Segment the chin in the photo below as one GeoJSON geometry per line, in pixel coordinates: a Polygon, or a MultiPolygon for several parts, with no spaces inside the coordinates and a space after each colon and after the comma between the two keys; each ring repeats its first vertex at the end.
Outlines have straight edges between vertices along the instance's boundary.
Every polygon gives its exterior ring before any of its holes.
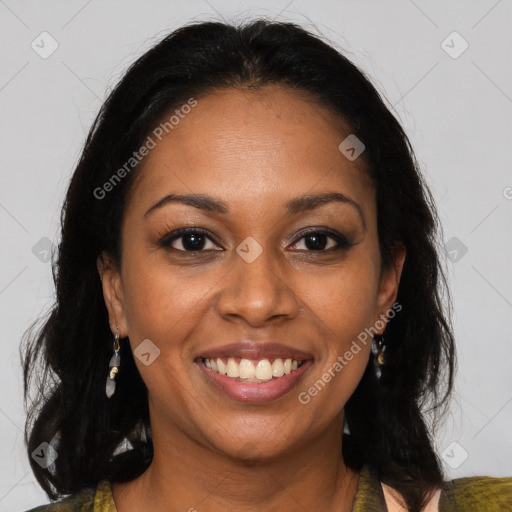
{"type": "Polygon", "coordinates": [[[256,464],[270,461],[282,456],[285,452],[293,450],[292,446],[287,446],[283,443],[283,439],[277,439],[268,434],[273,430],[266,430],[260,439],[256,439],[254,434],[240,437],[228,439],[221,445],[215,442],[215,449],[226,455],[226,457],[246,463],[256,464]]]}

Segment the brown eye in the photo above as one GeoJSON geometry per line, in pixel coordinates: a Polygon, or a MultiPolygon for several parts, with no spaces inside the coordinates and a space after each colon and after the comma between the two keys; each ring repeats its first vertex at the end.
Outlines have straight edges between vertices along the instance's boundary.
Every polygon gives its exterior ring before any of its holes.
{"type": "Polygon", "coordinates": [[[195,228],[188,228],[175,231],[165,236],[159,243],[161,247],[170,248],[174,250],[185,252],[199,252],[207,250],[218,250],[216,244],[206,235],[206,231],[195,228]],[[207,246],[209,242],[212,246],[207,246]]]}
{"type": "Polygon", "coordinates": [[[293,250],[297,250],[310,252],[314,251],[321,252],[329,252],[342,249],[347,249],[355,244],[350,243],[344,235],[333,230],[312,230],[300,237],[293,245],[293,250]],[[296,246],[302,244],[301,248],[296,246]]]}

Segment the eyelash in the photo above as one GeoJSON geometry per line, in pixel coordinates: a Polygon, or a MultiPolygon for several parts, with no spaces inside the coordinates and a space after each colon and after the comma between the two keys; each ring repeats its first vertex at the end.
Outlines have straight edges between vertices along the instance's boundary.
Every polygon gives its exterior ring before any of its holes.
{"type": "MultiPolygon", "coordinates": [[[[321,253],[330,253],[335,251],[346,250],[356,245],[350,242],[344,235],[330,228],[315,228],[302,233],[300,237],[293,242],[292,246],[296,245],[301,240],[312,234],[323,235],[333,239],[338,245],[329,249],[315,250],[298,250],[298,252],[321,253]]],[[[193,251],[189,250],[177,249],[170,247],[174,241],[187,235],[203,235],[214,243],[216,243],[212,238],[207,231],[201,228],[182,228],[165,235],[158,242],[161,247],[178,252],[193,254],[210,251],[204,249],[193,251]]]]}

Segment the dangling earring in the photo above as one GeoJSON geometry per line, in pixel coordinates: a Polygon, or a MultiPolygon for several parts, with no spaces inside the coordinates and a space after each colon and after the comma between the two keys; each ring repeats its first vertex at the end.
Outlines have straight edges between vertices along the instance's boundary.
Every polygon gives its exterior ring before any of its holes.
{"type": "Polygon", "coordinates": [[[347,420],[345,414],[344,416],[344,423],[343,434],[345,434],[350,435],[350,431],[347,420]]]}
{"type": "Polygon", "coordinates": [[[106,396],[109,398],[114,394],[116,386],[115,380],[114,379],[118,371],[120,363],[120,356],[119,351],[120,347],[119,342],[119,330],[116,324],[116,332],[113,346],[115,354],[111,358],[109,364],[110,371],[106,381],[106,396]]]}
{"type": "Polygon", "coordinates": [[[385,363],[385,357],[384,353],[386,349],[386,344],[383,335],[374,335],[372,342],[372,352],[374,356],[373,360],[375,369],[375,373],[378,380],[380,380],[382,375],[382,368],[385,363]]]}

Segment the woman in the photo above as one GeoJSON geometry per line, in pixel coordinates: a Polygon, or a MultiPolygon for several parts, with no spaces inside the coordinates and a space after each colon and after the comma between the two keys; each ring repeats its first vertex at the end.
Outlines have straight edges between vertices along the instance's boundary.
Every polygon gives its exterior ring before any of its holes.
{"type": "Polygon", "coordinates": [[[258,20],[239,27],[216,23],[196,23],[173,32],[133,64],[103,106],[88,137],[66,197],[55,277],[57,301],[42,331],[28,336],[24,350],[25,396],[41,359],[44,394],[33,402],[27,422],[27,447],[35,477],[52,500],[69,495],[58,503],[33,509],[39,511],[224,510],[358,511],[409,510],[503,510],[512,504],[512,478],[477,477],[446,481],[432,443],[433,425],[447,405],[454,373],[454,342],[450,321],[440,302],[444,279],[435,245],[438,224],[434,203],[420,175],[407,137],[364,74],[334,49],[296,25],[258,20]]]}

